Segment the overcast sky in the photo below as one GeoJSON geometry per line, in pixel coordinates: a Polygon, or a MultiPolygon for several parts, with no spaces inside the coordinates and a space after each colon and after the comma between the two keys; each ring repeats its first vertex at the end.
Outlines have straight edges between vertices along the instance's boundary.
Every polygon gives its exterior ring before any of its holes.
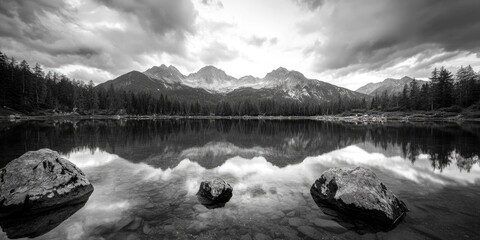
{"type": "Polygon", "coordinates": [[[249,0],[66,0],[0,0],[0,51],[19,59],[26,59],[32,66],[36,61],[49,70],[53,70],[83,81],[93,80],[97,84],[132,70],[144,71],[154,65],[174,65],[185,74],[193,72],[206,65],[213,65],[236,77],[247,75],[262,77],[267,73],[281,66],[304,73],[307,77],[322,80],[353,90],[367,83],[380,81],[388,77],[398,78],[406,76],[426,79],[434,66],[445,66],[454,72],[459,65],[472,65],[477,72],[480,67],[480,0],[249,0]]]}

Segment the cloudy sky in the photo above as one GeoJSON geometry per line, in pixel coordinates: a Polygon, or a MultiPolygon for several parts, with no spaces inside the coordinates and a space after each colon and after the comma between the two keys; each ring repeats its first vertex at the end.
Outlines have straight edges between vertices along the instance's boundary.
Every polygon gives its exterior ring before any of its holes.
{"type": "Polygon", "coordinates": [[[280,66],[303,72],[307,77],[322,80],[351,89],[355,89],[366,83],[380,81],[388,77],[399,78],[406,75],[418,78],[426,78],[434,66],[445,66],[454,72],[459,65],[472,65],[476,71],[480,69],[480,0],[261,0],[66,0],[0,0],[0,51],[19,59],[26,59],[32,66],[36,61],[49,70],[54,70],[76,79],[100,83],[132,70],[143,71],[154,65],[174,65],[185,74],[193,72],[206,65],[214,65],[235,77],[250,75],[261,77],[280,66]]]}

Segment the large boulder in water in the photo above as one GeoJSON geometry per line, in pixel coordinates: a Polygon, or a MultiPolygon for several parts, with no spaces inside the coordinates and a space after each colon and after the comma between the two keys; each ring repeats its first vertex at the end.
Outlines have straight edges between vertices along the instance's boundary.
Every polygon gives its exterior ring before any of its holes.
{"type": "Polygon", "coordinates": [[[232,196],[233,189],[227,182],[220,178],[213,179],[201,182],[199,190],[197,193],[197,197],[201,204],[205,206],[210,209],[222,207],[229,201],[232,196]]]}
{"type": "Polygon", "coordinates": [[[39,149],[41,150],[28,152],[7,164],[4,168],[0,170],[0,216],[6,216],[14,212],[21,211],[30,213],[58,207],[68,204],[77,204],[85,201],[85,196],[89,196],[93,190],[93,187],[86,178],[85,174],[72,163],[62,157],[55,151],[48,149],[39,149]]]}
{"type": "Polygon", "coordinates": [[[405,204],[394,195],[377,177],[374,172],[368,169],[359,167],[355,168],[333,168],[326,171],[315,182],[311,188],[311,194],[314,200],[320,208],[327,214],[335,213],[344,220],[358,223],[358,219],[363,224],[367,224],[369,230],[378,231],[384,231],[390,229],[395,226],[408,210],[405,204]]]}

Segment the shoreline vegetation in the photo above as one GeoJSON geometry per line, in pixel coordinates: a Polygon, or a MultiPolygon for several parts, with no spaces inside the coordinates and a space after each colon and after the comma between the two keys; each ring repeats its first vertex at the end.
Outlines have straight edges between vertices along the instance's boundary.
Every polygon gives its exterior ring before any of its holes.
{"type": "Polygon", "coordinates": [[[331,115],[303,116],[270,116],[264,115],[252,116],[248,115],[240,116],[197,115],[159,115],[155,114],[149,115],[109,114],[94,114],[84,115],[74,112],[46,113],[44,112],[40,115],[26,115],[18,112],[6,111],[0,111],[0,120],[18,121],[35,120],[60,120],[64,119],[85,120],[89,119],[98,120],[106,120],[108,119],[119,120],[123,119],[128,120],[141,120],[184,119],[207,119],[214,120],[218,119],[247,120],[309,120],[326,121],[341,122],[362,123],[389,122],[456,122],[469,121],[480,122],[480,112],[467,112],[429,111],[403,112],[384,112],[376,111],[354,112],[345,112],[341,114],[331,115]]]}

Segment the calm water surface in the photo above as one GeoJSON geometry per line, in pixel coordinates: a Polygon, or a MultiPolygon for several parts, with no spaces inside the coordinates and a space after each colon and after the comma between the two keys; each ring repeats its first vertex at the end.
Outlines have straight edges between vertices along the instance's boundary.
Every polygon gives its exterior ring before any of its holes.
{"type": "MultiPolygon", "coordinates": [[[[0,122],[0,168],[27,151],[47,147],[59,152],[85,172],[95,189],[85,206],[67,213],[55,213],[63,222],[36,239],[306,239],[310,237],[327,239],[479,239],[480,232],[480,124],[401,124],[363,125],[302,121],[181,120],[149,121],[96,121],[72,122],[50,121],[35,121],[16,123],[0,122]],[[314,202],[309,191],[314,181],[327,168],[361,166],[371,168],[390,190],[406,203],[410,211],[404,221],[391,231],[360,234],[324,214],[314,202]],[[223,177],[233,186],[233,197],[224,207],[210,210],[199,204],[195,195],[201,181],[213,177],[223,177]]],[[[18,232],[28,231],[43,224],[30,224],[26,227],[18,227],[18,232]]],[[[0,239],[9,239],[2,231],[0,239]]]]}

